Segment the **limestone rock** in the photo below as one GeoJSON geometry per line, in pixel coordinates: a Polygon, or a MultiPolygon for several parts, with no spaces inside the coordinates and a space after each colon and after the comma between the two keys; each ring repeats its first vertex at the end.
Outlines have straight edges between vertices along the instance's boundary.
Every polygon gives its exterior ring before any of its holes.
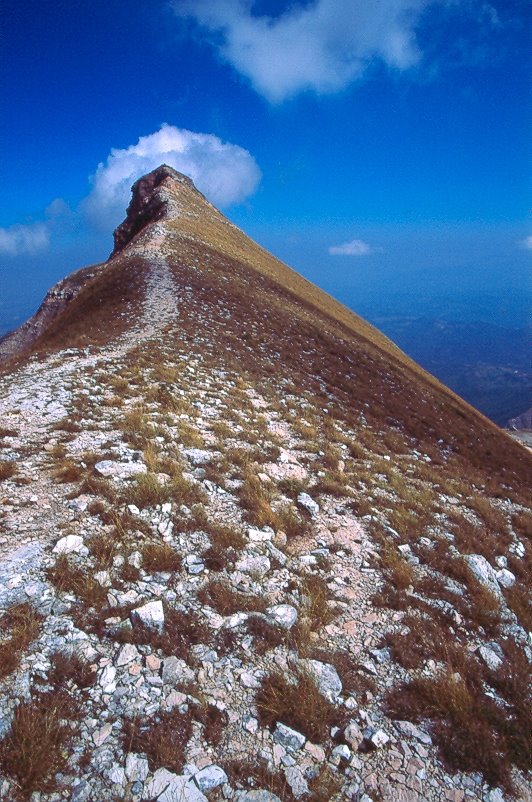
{"type": "Polygon", "coordinates": [[[160,632],[162,632],[164,627],[164,613],[162,601],[157,600],[149,602],[142,606],[132,611],[130,615],[133,626],[140,626],[160,632]]]}
{"type": "Polygon", "coordinates": [[[313,500],[310,495],[304,492],[300,492],[297,497],[297,503],[302,507],[313,517],[317,515],[320,509],[318,503],[313,500]]]}
{"type": "Polygon", "coordinates": [[[298,612],[293,606],[285,604],[270,606],[266,611],[266,615],[270,618],[280,627],[287,630],[290,630],[297,620],[298,616],[298,612]]]}
{"type": "Polygon", "coordinates": [[[337,671],[331,664],[325,663],[315,660],[306,660],[302,661],[315,681],[321,694],[329,701],[333,703],[336,702],[342,691],[342,683],[337,671]]]}
{"type": "Polygon", "coordinates": [[[273,738],[274,742],[279,744],[289,751],[296,751],[300,749],[304,746],[306,740],[305,736],[287,726],[281,722],[277,722],[273,734],[273,738]]]}
{"type": "Polygon", "coordinates": [[[145,464],[141,462],[132,462],[122,463],[111,460],[104,460],[95,464],[94,469],[101,475],[105,477],[111,477],[123,479],[130,478],[138,475],[147,473],[147,468],[145,464]]]}
{"type": "Polygon", "coordinates": [[[205,793],[228,782],[228,778],[224,770],[220,767],[216,765],[211,765],[202,769],[194,775],[194,780],[200,790],[205,793]]]}
{"type": "Polygon", "coordinates": [[[59,540],[54,547],[53,553],[58,554],[78,553],[84,548],[84,542],[82,537],[77,535],[67,535],[59,540]]]}
{"type": "Polygon", "coordinates": [[[475,577],[479,582],[497,598],[501,598],[501,592],[495,571],[484,556],[475,554],[465,555],[464,559],[475,577]]]}

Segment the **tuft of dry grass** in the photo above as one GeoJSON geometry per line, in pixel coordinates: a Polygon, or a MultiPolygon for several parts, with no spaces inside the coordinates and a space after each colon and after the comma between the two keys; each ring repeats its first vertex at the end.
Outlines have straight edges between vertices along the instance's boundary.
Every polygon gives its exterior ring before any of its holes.
{"type": "Polygon", "coordinates": [[[261,725],[271,727],[279,721],[302,733],[314,743],[319,743],[327,738],[336,715],[335,707],[321,694],[313,678],[308,672],[301,670],[290,677],[275,669],[263,679],[256,696],[256,704],[261,725]]]}
{"type": "Polygon", "coordinates": [[[264,597],[254,596],[236,591],[227,583],[221,580],[211,580],[202,587],[198,593],[198,599],[202,604],[209,605],[220,614],[225,616],[232,615],[238,612],[263,612],[267,606],[267,602],[264,597]]]}
{"type": "Polygon", "coordinates": [[[164,542],[149,542],[142,545],[141,552],[143,560],[143,568],[149,572],[172,572],[179,571],[182,566],[182,560],[178,553],[168,544],[164,542]]]}
{"type": "Polygon", "coordinates": [[[325,581],[320,575],[309,575],[302,579],[299,587],[302,600],[302,608],[301,612],[305,620],[307,620],[311,629],[316,630],[332,622],[337,615],[328,602],[328,596],[329,592],[325,581]]]}
{"type": "Polygon", "coordinates": [[[226,727],[227,727],[229,720],[228,714],[224,711],[219,709],[215,704],[210,703],[206,703],[194,709],[194,716],[203,726],[203,735],[205,740],[212,745],[218,745],[221,741],[226,727]]]}
{"type": "Polygon", "coordinates": [[[507,738],[504,733],[508,720],[506,711],[483,693],[475,683],[449,668],[436,678],[418,677],[391,691],[387,697],[387,713],[394,718],[406,719],[418,722],[424,718],[433,719],[432,731],[445,762],[450,769],[468,772],[480,771],[489,784],[511,790],[510,764],[507,738]]]}
{"type": "Polygon", "coordinates": [[[238,492],[240,504],[244,511],[246,520],[251,524],[259,527],[270,526],[277,527],[277,516],[270,506],[271,497],[269,488],[259,480],[255,474],[250,471],[245,471],[243,483],[238,492]]]}
{"type": "Polygon", "coordinates": [[[39,635],[43,618],[29,602],[12,605],[0,618],[0,681],[17,669],[24,651],[39,635]]]}
{"type": "Polygon", "coordinates": [[[532,539],[532,513],[523,511],[513,514],[511,521],[512,525],[515,532],[522,537],[529,539],[532,539]]]}
{"type": "Polygon", "coordinates": [[[191,646],[199,644],[209,644],[211,639],[211,633],[206,623],[196,613],[180,611],[164,603],[164,628],[162,632],[157,632],[150,628],[146,628],[136,625],[132,632],[124,632],[120,640],[143,644],[148,644],[154,649],[158,649],[167,656],[172,655],[187,661],[191,646]]]}
{"type": "Polygon", "coordinates": [[[143,509],[166,503],[170,497],[170,489],[169,484],[162,484],[154,474],[150,473],[138,475],[125,492],[125,504],[135,504],[139,509],[143,509]]]}
{"type": "Polygon", "coordinates": [[[254,637],[254,648],[256,653],[262,655],[268,651],[275,648],[288,640],[288,633],[280,627],[271,623],[260,616],[251,616],[246,623],[247,631],[254,637]]]}
{"type": "Polygon", "coordinates": [[[53,654],[51,658],[51,663],[52,667],[48,676],[48,682],[57,690],[64,689],[67,683],[71,682],[81,689],[85,689],[94,685],[96,678],[96,666],[93,667],[86,659],[74,653],[63,652],[61,651],[53,654]]]}
{"type": "Polygon", "coordinates": [[[75,733],[69,723],[80,719],[80,709],[70,695],[60,689],[40,696],[29,702],[22,702],[16,707],[11,727],[0,744],[0,771],[12,779],[15,784],[15,799],[27,800],[35,792],[47,793],[57,790],[59,786],[56,775],[65,769],[68,759],[68,749],[72,742],[75,733]]]}
{"type": "Polygon", "coordinates": [[[12,461],[6,460],[0,460],[0,481],[4,481],[13,477],[17,472],[16,464],[12,461]]]}
{"type": "Polygon", "coordinates": [[[230,783],[238,788],[263,789],[273,794],[285,802],[295,802],[295,798],[284,776],[279,772],[272,772],[266,762],[257,756],[251,760],[248,755],[237,758],[223,762],[223,767],[228,776],[230,783]]]}
{"type": "Polygon", "coordinates": [[[192,710],[184,714],[175,709],[171,711],[160,713],[156,718],[143,721],[136,719],[125,720],[123,734],[123,744],[125,753],[144,753],[148,759],[149,767],[152,772],[160,768],[165,768],[176,773],[180,774],[186,762],[186,748],[192,734],[192,710]]]}
{"type": "Polygon", "coordinates": [[[59,554],[55,564],[48,568],[46,572],[48,578],[58,592],[68,592],[74,594],[84,606],[89,607],[101,608],[105,603],[107,596],[105,589],[84,570],[71,562],[67,555],[59,554]]]}
{"type": "Polygon", "coordinates": [[[390,538],[386,537],[382,539],[380,549],[380,564],[385,580],[392,584],[394,588],[400,591],[405,590],[414,583],[414,573],[412,567],[397,549],[390,538]]]}

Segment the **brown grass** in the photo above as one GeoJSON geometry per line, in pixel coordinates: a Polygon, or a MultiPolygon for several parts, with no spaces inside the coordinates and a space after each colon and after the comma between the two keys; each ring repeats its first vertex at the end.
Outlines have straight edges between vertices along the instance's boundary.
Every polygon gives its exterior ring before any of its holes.
{"type": "Polygon", "coordinates": [[[14,604],[0,618],[0,681],[17,669],[24,652],[28,647],[39,635],[43,618],[29,602],[14,604]]]}
{"type": "Polygon", "coordinates": [[[186,748],[192,734],[192,712],[182,713],[177,710],[158,714],[156,718],[143,721],[136,719],[125,720],[123,732],[123,742],[124,752],[144,753],[148,760],[149,766],[152,772],[160,768],[165,768],[176,773],[180,774],[186,761],[186,748]]]}
{"type": "Polygon", "coordinates": [[[220,614],[226,616],[234,614],[238,612],[263,612],[267,606],[267,602],[264,597],[254,596],[236,591],[228,584],[221,580],[211,580],[202,587],[198,593],[198,599],[202,604],[209,605],[220,614]]]}
{"type": "Polygon", "coordinates": [[[179,571],[182,566],[182,560],[178,553],[168,544],[164,542],[148,542],[142,546],[141,551],[143,559],[143,568],[149,572],[172,572],[179,571]]]}
{"type": "Polygon", "coordinates": [[[4,481],[13,477],[17,472],[16,464],[12,461],[4,460],[0,460],[0,481],[4,481]]]}
{"type": "Polygon", "coordinates": [[[86,571],[72,563],[67,555],[58,555],[54,565],[48,568],[46,572],[48,578],[58,592],[66,592],[74,594],[84,606],[89,607],[101,608],[105,603],[107,596],[106,590],[86,571]]]}
{"type": "Polygon", "coordinates": [[[398,590],[406,590],[414,581],[414,572],[411,566],[397,549],[392,541],[388,538],[384,538],[381,544],[380,551],[381,567],[384,578],[398,590]]]}
{"type": "Polygon", "coordinates": [[[413,720],[417,722],[425,718],[433,719],[432,731],[445,762],[452,771],[458,770],[468,772],[480,771],[489,784],[511,789],[508,742],[505,732],[508,720],[507,712],[486,696],[474,683],[449,669],[436,678],[416,678],[391,691],[387,698],[387,713],[394,718],[413,720]]]}
{"type": "Polygon", "coordinates": [[[68,750],[75,734],[69,722],[78,720],[80,716],[79,708],[70,695],[61,690],[45,694],[29,702],[21,702],[16,708],[10,730],[0,744],[0,771],[11,778],[15,784],[14,798],[28,800],[33,792],[49,793],[58,789],[59,785],[55,775],[67,768],[68,750]]]}
{"type": "Polygon", "coordinates": [[[294,798],[286,780],[280,772],[272,772],[265,761],[258,757],[251,758],[247,754],[239,758],[224,761],[222,765],[228,776],[230,784],[238,788],[253,789],[262,789],[276,796],[284,802],[294,802],[294,798]]]}
{"type": "Polygon", "coordinates": [[[194,716],[203,726],[203,738],[210,744],[215,746],[219,744],[222,740],[224,733],[229,721],[228,715],[225,711],[221,710],[215,705],[211,703],[206,703],[194,709],[194,716]]]}
{"type": "Polygon", "coordinates": [[[51,663],[52,667],[48,676],[48,682],[57,690],[64,689],[70,681],[80,689],[85,689],[94,685],[96,678],[96,666],[93,667],[86,659],[74,653],[60,652],[55,652],[51,658],[51,663]]]}
{"type": "Polygon", "coordinates": [[[320,692],[313,678],[305,670],[289,676],[276,670],[267,675],[262,681],[261,688],[257,691],[256,702],[260,722],[264,726],[272,727],[279,721],[303,734],[313,742],[318,743],[328,738],[330,728],[335,719],[336,711],[334,707],[320,692]]]}
{"type": "Polygon", "coordinates": [[[311,629],[316,630],[332,622],[337,615],[328,602],[328,598],[329,592],[325,581],[320,575],[309,575],[302,579],[300,585],[300,591],[302,598],[302,608],[301,612],[303,616],[309,623],[311,629]]]}
{"type": "Polygon", "coordinates": [[[121,639],[139,644],[148,644],[154,649],[159,649],[164,655],[169,656],[173,655],[187,661],[191,646],[199,644],[209,644],[211,639],[210,629],[201,617],[194,612],[186,612],[177,610],[163,602],[165,619],[163,632],[159,633],[149,628],[143,628],[136,625],[132,632],[124,632],[121,639]]]}
{"type": "Polygon", "coordinates": [[[532,513],[525,512],[514,513],[511,520],[514,531],[520,536],[528,539],[532,539],[532,513]]]}

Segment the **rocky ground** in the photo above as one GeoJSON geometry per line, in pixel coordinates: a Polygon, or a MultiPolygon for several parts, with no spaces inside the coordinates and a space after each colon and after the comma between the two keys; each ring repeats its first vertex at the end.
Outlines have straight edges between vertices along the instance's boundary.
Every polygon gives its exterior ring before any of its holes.
{"type": "MultiPolygon", "coordinates": [[[[463,548],[454,535],[444,510],[462,514],[474,530],[485,510],[468,508],[463,497],[419,478],[432,458],[421,452],[371,454],[354,432],[332,420],[305,395],[298,397],[273,380],[269,394],[205,357],[202,347],[209,328],[199,325],[195,349],[177,338],[180,304],[189,303],[187,287],[177,283],[165,255],[164,222],[134,246],[148,267],[142,314],[121,338],[101,348],[63,350],[28,362],[1,379],[0,524],[0,800],[30,799],[34,802],[121,800],[275,802],[279,799],[421,802],[530,799],[523,770],[491,774],[482,761],[461,771],[449,748],[442,750],[437,716],[393,715],[387,697],[401,683],[438,677],[443,660],[430,643],[407,641],[416,656],[406,659],[398,640],[415,631],[402,595],[422,616],[435,611],[480,673],[491,701],[511,708],[493,676],[507,677],[508,641],[530,659],[530,641],[505,596],[527,551],[526,537],[512,523],[526,515],[523,505],[502,498],[489,509],[506,527],[496,553],[463,548]],[[497,621],[471,627],[464,576],[449,577],[425,556],[437,553],[441,542],[463,564],[497,621]],[[409,492],[420,498],[430,490],[441,510],[420,533],[399,531],[388,513],[404,509],[409,492]]],[[[458,739],[474,752],[477,734],[473,718],[454,719],[458,739]]]]}

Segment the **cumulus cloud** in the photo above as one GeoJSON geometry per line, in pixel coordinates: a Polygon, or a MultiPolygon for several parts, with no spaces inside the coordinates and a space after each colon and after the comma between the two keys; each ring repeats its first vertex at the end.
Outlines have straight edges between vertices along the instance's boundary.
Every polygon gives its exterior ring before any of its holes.
{"type": "Polygon", "coordinates": [[[531,235],[529,236],[528,236],[520,242],[521,247],[527,250],[532,250],[532,235],[531,235]]]}
{"type": "Polygon", "coordinates": [[[415,28],[421,13],[432,0],[380,0],[376,3],[365,0],[316,0],[308,4],[289,4],[286,11],[279,16],[253,15],[253,0],[172,0],[172,7],[178,16],[192,19],[213,34],[213,42],[224,59],[250,80],[254,88],[272,102],[279,102],[303,90],[313,90],[318,93],[331,93],[341,90],[362,74],[371,60],[378,58],[390,67],[404,70],[418,63],[421,54],[416,41],[415,28]]]}
{"type": "Polygon", "coordinates": [[[350,241],[336,246],[329,247],[329,255],[350,256],[362,256],[374,253],[383,250],[380,248],[374,248],[367,243],[359,239],[354,239],[350,241]]]}
{"type": "Polygon", "coordinates": [[[8,227],[0,228],[0,253],[11,256],[17,256],[23,254],[34,254],[47,248],[49,243],[49,230],[47,225],[42,222],[37,222],[28,224],[18,224],[8,227]]]}
{"type": "Polygon", "coordinates": [[[254,159],[248,151],[239,146],[223,142],[214,135],[194,132],[165,124],[156,132],[139,138],[136,144],[124,149],[112,149],[106,161],[99,164],[95,174],[91,177],[92,190],[81,206],[89,221],[98,226],[108,228],[110,222],[116,224],[122,219],[130,197],[131,184],[139,177],[164,163],[191,177],[198,189],[215,205],[225,207],[241,202],[254,192],[260,180],[261,173],[254,159]]]}

